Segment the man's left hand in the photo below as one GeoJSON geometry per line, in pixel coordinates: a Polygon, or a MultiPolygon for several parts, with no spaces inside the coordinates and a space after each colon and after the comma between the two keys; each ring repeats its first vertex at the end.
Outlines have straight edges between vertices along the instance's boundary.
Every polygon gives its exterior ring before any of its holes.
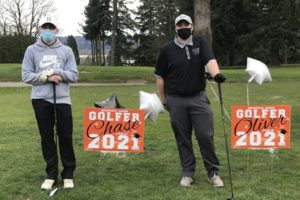
{"type": "Polygon", "coordinates": [[[59,75],[53,75],[49,77],[48,78],[48,82],[53,82],[57,84],[60,84],[58,83],[62,82],[62,77],[59,75]]]}

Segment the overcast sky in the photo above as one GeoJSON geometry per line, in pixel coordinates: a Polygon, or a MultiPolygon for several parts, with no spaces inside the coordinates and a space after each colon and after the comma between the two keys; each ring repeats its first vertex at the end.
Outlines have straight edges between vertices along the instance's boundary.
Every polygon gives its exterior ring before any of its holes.
{"type": "MultiPolygon", "coordinates": [[[[57,10],[56,9],[55,15],[59,20],[59,27],[60,31],[59,35],[64,36],[72,35],[75,36],[81,35],[82,30],[79,24],[83,24],[85,20],[84,15],[84,10],[88,3],[88,0],[53,0],[54,4],[54,6],[57,10]]],[[[129,4],[130,9],[131,8],[135,8],[139,1],[135,0],[133,0],[133,3],[129,4]]]]}
{"type": "Polygon", "coordinates": [[[59,35],[65,36],[72,35],[74,36],[81,35],[81,29],[79,25],[79,24],[84,22],[84,11],[85,7],[88,3],[88,0],[53,0],[54,4],[54,7],[57,9],[54,15],[57,16],[59,23],[60,34],[59,35]]]}

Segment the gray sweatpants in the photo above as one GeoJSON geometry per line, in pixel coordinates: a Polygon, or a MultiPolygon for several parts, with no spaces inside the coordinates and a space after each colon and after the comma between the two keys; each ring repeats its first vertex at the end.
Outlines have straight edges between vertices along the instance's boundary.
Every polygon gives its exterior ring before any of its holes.
{"type": "Polygon", "coordinates": [[[215,152],[215,149],[213,139],[214,132],[213,123],[213,114],[211,109],[210,104],[205,92],[200,92],[199,94],[192,96],[173,96],[167,95],[167,105],[171,121],[172,128],[174,132],[178,147],[182,170],[182,176],[192,177],[194,174],[196,166],[196,161],[192,145],[192,131],[194,128],[196,137],[207,173],[208,176],[211,177],[215,174],[219,174],[220,168],[220,164],[215,152]]]}

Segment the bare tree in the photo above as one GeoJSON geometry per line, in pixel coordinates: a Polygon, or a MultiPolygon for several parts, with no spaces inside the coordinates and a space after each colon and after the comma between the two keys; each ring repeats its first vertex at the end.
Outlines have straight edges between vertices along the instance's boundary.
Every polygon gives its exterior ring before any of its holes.
{"type": "MultiPolygon", "coordinates": [[[[0,35],[6,35],[7,33],[7,24],[4,13],[4,10],[2,6],[0,6],[0,35]]],[[[2,5],[2,1],[0,0],[0,5],[2,5]]]]}
{"type": "Polygon", "coordinates": [[[21,33],[25,34],[24,32],[25,26],[26,25],[22,23],[22,19],[26,17],[24,16],[23,16],[24,2],[21,0],[7,0],[5,5],[4,8],[8,17],[8,23],[10,23],[11,27],[13,27],[16,33],[21,34],[21,33]]]}
{"type": "Polygon", "coordinates": [[[56,9],[52,6],[53,4],[53,0],[30,0],[30,11],[29,20],[30,24],[29,25],[30,34],[32,37],[33,33],[33,28],[38,26],[38,22],[42,16],[50,12],[54,12],[55,10],[56,9]]]}
{"type": "Polygon", "coordinates": [[[206,37],[210,44],[211,46],[212,40],[211,19],[211,11],[210,6],[211,0],[194,0],[194,31],[196,35],[198,35],[206,37]]]}
{"type": "Polygon", "coordinates": [[[8,25],[3,14],[2,16],[1,14],[0,19],[0,36],[3,35],[7,35],[8,31],[8,25]]]}
{"type": "Polygon", "coordinates": [[[7,20],[6,21],[10,27],[10,31],[18,34],[25,35],[33,36],[34,32],[33,31],[42,15],[45,15],[50,12],[55,10],[53,7],[53,0],[6,0],[3,4],[2,3],[4,12],[5,12],[3,16],[6,16],[7,20]]]}

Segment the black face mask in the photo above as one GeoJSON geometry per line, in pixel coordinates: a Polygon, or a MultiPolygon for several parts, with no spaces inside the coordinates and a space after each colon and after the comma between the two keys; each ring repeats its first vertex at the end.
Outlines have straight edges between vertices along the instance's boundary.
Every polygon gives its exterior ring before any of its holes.
{"type": "Polygon", "coordinates": [[[191,28],[181,28],[183,29],[178,29],[177,32],[178,36],[183,39],[185,40],[189,38],[191,34],[191,28]]]}

